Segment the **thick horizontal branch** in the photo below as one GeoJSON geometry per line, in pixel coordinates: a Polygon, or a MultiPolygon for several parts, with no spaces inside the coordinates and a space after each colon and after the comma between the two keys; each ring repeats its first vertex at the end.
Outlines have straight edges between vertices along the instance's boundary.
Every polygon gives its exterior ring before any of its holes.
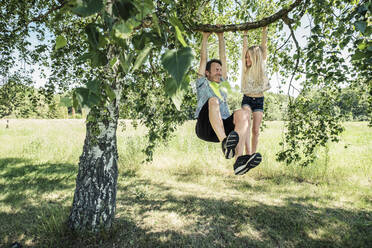
{"type": "Polygon", "coordinates": [[[255,29],[258,28],[263,27],[275,22],[280,19],[284,19],[288,20],[287,17],[289,12],[291,11],[302,3],[303,3],[303,0],[296,0],[294,3],[287,8],[284,8],[272,15],[264,18],[259,21],[254,22],[250,22],[238,24],[222,25],[201,24],[193,27],[192,30],[196,31],[213,32],[239,31],[255,29]]]}

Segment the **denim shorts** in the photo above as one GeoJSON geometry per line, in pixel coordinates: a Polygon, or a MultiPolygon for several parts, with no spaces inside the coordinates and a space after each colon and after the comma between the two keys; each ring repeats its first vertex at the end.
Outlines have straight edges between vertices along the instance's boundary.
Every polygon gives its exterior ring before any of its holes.
{"type": "Polygon", "coordinates": [[[248,106],[251,108],[252,112],[256,112],[258,111],[263,112],[264,110],[264,97],[251,97],[244,95],[243,98],[241,105],[242,107],[247,106],[248,106]]]}

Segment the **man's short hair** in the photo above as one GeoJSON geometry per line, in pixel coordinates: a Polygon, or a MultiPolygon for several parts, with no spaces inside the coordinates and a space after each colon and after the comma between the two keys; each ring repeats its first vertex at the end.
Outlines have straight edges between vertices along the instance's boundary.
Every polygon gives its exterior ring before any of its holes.
{"type": "Polygon", "coordinates": [[[206,67],[206,71],[210,72],[212,62],[213,63],[217,63],[221,65],[222,67],[222,63],[221,60],[217,59],[211,59],[211,60],[207,62],[206,67]]]}

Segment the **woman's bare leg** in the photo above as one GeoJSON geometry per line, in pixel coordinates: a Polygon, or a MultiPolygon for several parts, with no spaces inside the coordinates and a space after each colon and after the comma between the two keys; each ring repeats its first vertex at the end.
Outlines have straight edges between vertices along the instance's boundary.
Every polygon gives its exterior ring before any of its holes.
{"type": "Polygon", "coordinates": [[[248,125],[246,134],[245,145],[245,151],[247,155],[251,155],[251,131],[252,123],[251,119],[252,111],[250,107],[248,106],[242,106],[243,110],[247,111],[248,115],[248,125]]]}
{"type": "Polygon", "coordinates": [[[263,116],[263,112],[259,111],[257,111],[252,113],[253,118],[252,133],[252,143],[251,150],[252,154],[257,152],[258,140],[260,130],[260,126],[262,122],[263,116]]]}
{"type": "Polygon", "coordinates": [[[243,155],[244,145],[246,138],[248,126],[248,115],[247,111],[243,110],[244,109],[240,109],[234,112],[234,123],[235,127],[234,130],[238,133],[239,137],[239,142],[236,148],[236,158],[242,155],[243,155]]]}

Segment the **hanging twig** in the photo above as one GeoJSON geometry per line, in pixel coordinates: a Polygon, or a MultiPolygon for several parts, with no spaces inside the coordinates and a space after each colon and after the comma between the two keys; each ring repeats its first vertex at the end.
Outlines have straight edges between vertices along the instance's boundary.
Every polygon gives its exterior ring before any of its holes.
{"type": "Polygon", "coordinates": [[[293,72],[291,78],[288,89],[288,97],[289,95],[291,86],[293,88],[294,88],[292,84],[293,80],[294,77],[297,71],[299,63],[300,57],[301,49],[295,36],[292,26],[290,22],[287,22],[287,19],[283,19],[283,21],[286,23],[290,30],[292,39],[295,43],[297,50],[297,56],[298,54],[296,61],[295,67],[293,72]]]}
{"type": "Polygon", "coordinates": [[[276,55],[276,52],[283,48],[284,47],[291,37],[291,35],[289,35],[286,41],[278,48],[274,51],[273,55],[274,59],[276,55]]]}

